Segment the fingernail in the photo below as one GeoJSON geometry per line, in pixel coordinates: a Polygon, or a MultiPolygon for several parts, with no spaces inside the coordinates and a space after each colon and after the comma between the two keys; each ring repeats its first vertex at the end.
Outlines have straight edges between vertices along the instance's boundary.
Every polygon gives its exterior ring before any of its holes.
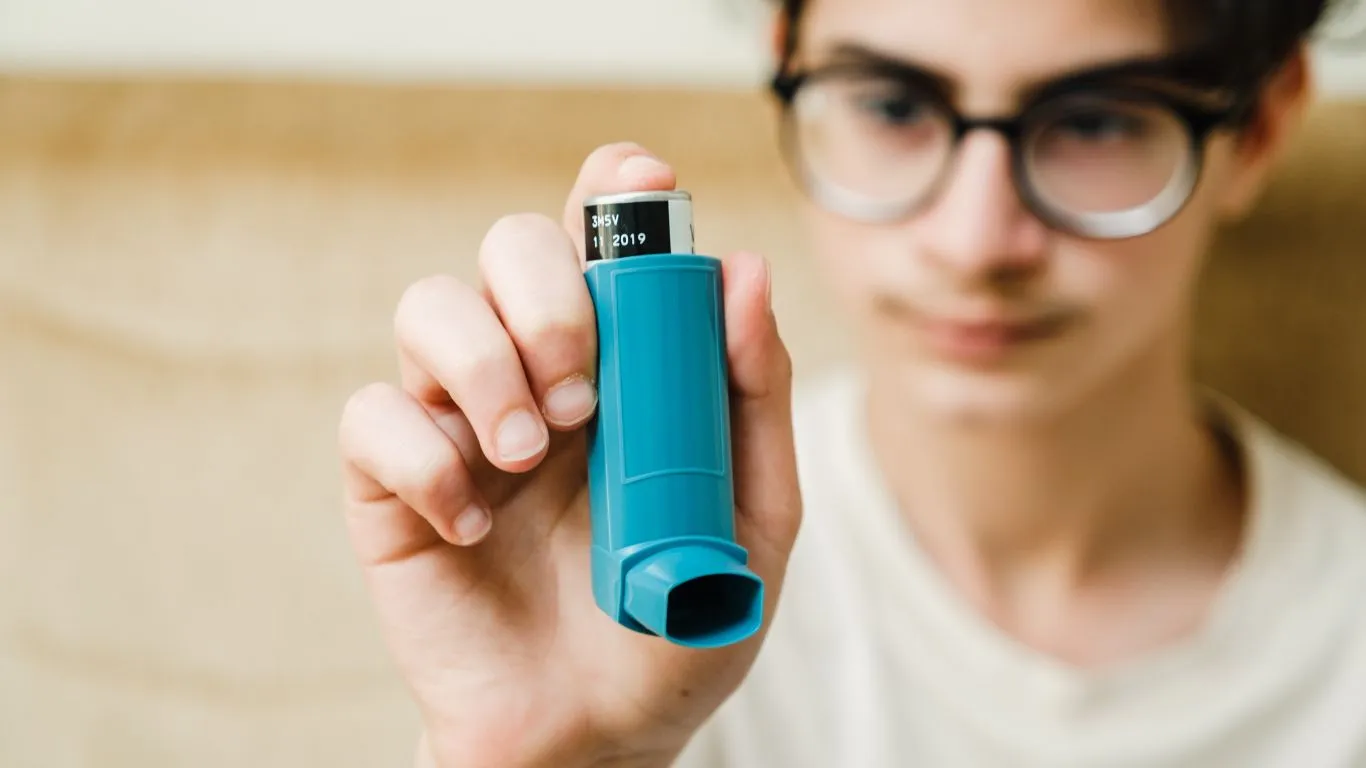
{"type": "Polygon", "coordinates": [[[545,396],[544,407],[546,418],[557,425],[568,425],[577,423],[590,414],[597,401],[597,391],[583,376],[576,375],[556,386],[545,396]]]}
{"type": "Polygon", "coordinates": [[[644,179],[657,177],[669,173],[669,168],[663,163],[650,155],[633,155],[622,162],[619,171],[619,177],[625,181],[638,181],[644,179]]]}
{"type": "Polygon", "coordinates": [[[525,410],[518,410],[506,417],[498,429],[496,440],[496,447],[500,458],[505,461],[517,461],[531,457],[540,452],[547,442],[548,437],[539,420],[531,413],[525,410]]]}
{"type": "Polygon", "coordinates": [[[471,505],[456,518],[454,525],[454,531],[458,539],[465,544],[472,544],[481,540],[491,528],[491,517],[486,510],[476,505],[471,505]]]}

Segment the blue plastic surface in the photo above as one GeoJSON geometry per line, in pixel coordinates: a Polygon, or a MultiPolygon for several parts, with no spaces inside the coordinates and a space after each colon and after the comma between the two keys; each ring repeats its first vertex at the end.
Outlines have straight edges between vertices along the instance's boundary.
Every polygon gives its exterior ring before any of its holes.
{"type": "Polygon", "coordinates": [[[585,273],[597,314],[599,408],[588,428],[588,456],[592,527],[592,565],[594,596],[601,609],[625,627],[690,647],[718,647],[743,640],[756,632],[762,622],[763,582],[746,567],[748,553],[735,542],[733,482],[721,265],[716,258],[690,254],[661,254],[592,262],[585,273]]]}

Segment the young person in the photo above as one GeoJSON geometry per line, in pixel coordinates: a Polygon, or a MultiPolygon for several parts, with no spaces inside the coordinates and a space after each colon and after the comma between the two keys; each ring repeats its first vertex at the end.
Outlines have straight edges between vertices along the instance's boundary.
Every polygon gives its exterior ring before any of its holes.
{"type": "Polygon", "coordinates": [[[1230,401],[1193,383],[1186,366],[1194,285],[1214,228],[1249,209],[1292,136],[1312,93],[1304,42],[1324,12],[1322,0],[956,0],[788,0],[781,15],[777,96],[785,113],[785,149],[808,196],[812,242],[859,334],[860,365],[802,385],[794,401],[789,362],[770,309],[767,262],[751,253],[726,257],[724,283],[732,383],[738,534],[767,585],[766,628],[750,641],[721,650],[691,651],[618,628],[591,602],[582,426],[593,412],[596,339],[579,249],[582,199],[591,194],[673,188],[669,166],[634,144],[604,147],[587,158],[560,223],[538,215],[509,215],[489,231],[480,253],[482,287],[438,275],[413,284],[396,311],[401,383],[361,389],[342,414],[348,526],[390,646],[423,716],[420,766],[610,766],[1315,766],[1366,765],[1366,497],[1343,478],[1230,401]]]}

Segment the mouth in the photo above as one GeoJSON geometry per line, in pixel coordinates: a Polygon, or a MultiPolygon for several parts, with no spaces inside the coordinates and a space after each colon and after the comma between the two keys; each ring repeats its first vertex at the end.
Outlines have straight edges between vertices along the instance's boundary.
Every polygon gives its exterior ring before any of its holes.
{"type": "Polygon", "coordinates": [[[941,313],[921,311],[898,301],[884,302],[893,316],[936,356],[961,363],[980,364],[998,363],[1062,335],[1074,319],[1070,314],[1061,311],[1027,313],[1002,311],[998,309],[978,312],[941,313]]]}

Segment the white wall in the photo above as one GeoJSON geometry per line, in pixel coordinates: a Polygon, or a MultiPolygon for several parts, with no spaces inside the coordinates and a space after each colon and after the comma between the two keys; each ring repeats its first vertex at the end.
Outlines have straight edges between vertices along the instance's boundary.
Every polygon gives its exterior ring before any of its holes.
{"type": "Polygon", "coordinates": [[[1318,60],[1318,79],[1324,92],[1331,95],[1357,95],[1366,96],[1366,59],[1358,55],[1350,56],[1339,56],[1321,55],[1318,60]]]}
{"type": "Polygon", "coordinates": [[[172,68],[177,70],[299,72],[360,76],[527,78],[555,81],[689,81],[721,84],[747,81],[760,73],[764,48],[757,19],[767,0],[0,0],[0,67],[172,68]]]}
{"type": "MultiPolygon", "coordinates": [[[[551,82],[687,83],[748,86],[763,77],[767,42],[763,22],[767,0],[0,0],[0,69],[166,70],[217,73],[292,73],[354,77],[471,77],[490,80],[534,79],[551,82]]],[[[1366,51],[1356,56],[1322,56],[1320,74],[1325,90],[1366,94],[1366,51]]]]}

